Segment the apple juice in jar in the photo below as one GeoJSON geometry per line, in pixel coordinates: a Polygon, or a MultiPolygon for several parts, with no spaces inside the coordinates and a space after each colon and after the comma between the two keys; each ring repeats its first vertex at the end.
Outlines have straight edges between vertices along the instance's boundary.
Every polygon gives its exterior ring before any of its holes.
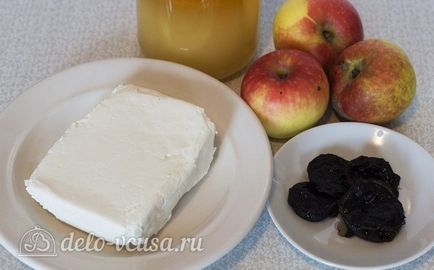
{"type": "Polygon", "coordinates": [[[256,49],[259,6],[259,0],[137,0],[138,38],[142,51],[145,57],[167,60],[187,65],[205,72],[219,79],[224,79],[245,67],[253,57],[256,49]]]}

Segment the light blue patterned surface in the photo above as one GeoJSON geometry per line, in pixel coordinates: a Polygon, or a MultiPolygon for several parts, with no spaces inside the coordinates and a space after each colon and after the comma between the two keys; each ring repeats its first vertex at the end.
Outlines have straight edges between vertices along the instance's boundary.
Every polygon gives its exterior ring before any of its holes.
{"type": "MultiPolygon", "coordinates": [[[[30,86],[56,72],[75,65],[95,60],[117,57],[141,56],[136,40],[135,5],[133,0],[71,0],[0,0],[0,111],[4,110],[12,101],[30,86]]],[[[416,98],[408,112],[388,126],[411,138],[424,147],[430,154],[434,155],[434,123],[432,119],[434,112],[434,0],[351,0],[361,15],[365,30],[366,38],[384,38],[399,44],[408,54],[416,70],[418,81],[418,90],[416,98]]],[[[251,232],[229,253],[213,264],[207,269],[326,269],[330,268],[307,257],[293,247],[280,235],[265,210],[251,232]]],[[[257,55],[261,55],[273,49],[271,29],[273,17],[282,0],[262,0],[260,47],[257,55]]],[[[434,269],[434,249],[423,256],[397,269],[434,269]]],[[[0,246],[0,269],[28,269],[28,268],[0,246]]],[[[239,91],[241,76],[226,83],[235,91],[239,91]]],[[[282,143],[272,142],[273,149],[277,150],[282,143]]]]}

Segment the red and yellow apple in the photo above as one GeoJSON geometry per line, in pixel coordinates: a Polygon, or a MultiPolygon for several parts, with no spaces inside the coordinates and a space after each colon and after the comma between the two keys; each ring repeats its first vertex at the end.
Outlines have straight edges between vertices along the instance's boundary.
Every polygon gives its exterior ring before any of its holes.
{"type": "Polygon", "coordinates": [[[241,89],[241,96],[256,114],[262,123],[268,135],[274,138],[289,138],[306,129],[312,126],[319,120],[326,110],[329,102],[329,85],[326,75],[318,61],[310,55],[304,52],[297,50],[277,50],[263,56],[256,61],[250,66],[243,79],[241,89]]]}
{"type": "Polygon", "coordinates": [[[363,39],[363,27],[359,15],[353,6],[346,0],[287,0],[280,8],[275,17],[273,28],[273,36],[276,49],[287,49],[292,48],[302,50],[311,54],[319,61],[322,66],[326,68],[330,65],[343,49],[363,39]]]}
{"type": "Polygon", "coordinates": [[[367,40],[355,44],[343,51],[330,71],[330,82],[332,90],[332,103],[334,108],[339,115],[347,119],[355,121],[374,123],[385,123],[399,116],[410,104],[415,94],[416,88],[416,76],[413,68],[408,58],[405,54],[398,46],[383,40],[367,40]]]}

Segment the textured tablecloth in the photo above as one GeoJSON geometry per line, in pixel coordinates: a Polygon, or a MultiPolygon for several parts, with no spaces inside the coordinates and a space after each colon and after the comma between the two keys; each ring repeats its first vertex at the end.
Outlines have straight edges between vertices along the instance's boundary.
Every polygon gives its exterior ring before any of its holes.
{"type": "MultiPolygon", "coordinates": [[[[141,56],[136,39],[135,0],[0,0],[0,111],[4,110],[11,102],[30,86],[56,72],[75,65],[96,60],[117,57],[141,56]]],[[[434,152],[434,15],[434,0],[351,0],[360,13],[364,26],[366,38],[384,38],[399,44],[408,54],[416,71],[418,83],[416,98],[407,112],[388,126],[416,141],[433,156],[434,152]]],[[[312,269],[328,267],[305,256],[289,244],[279,233],[265,209],[258,222],[245,238],[230,252],[209,267],[212,269],[312,269]]],[[[257,55],[261,55],[273,49],[271,26],[274,15],[283,0],[262,0],[260,43],[257,55]]],[[[434,249],[426,254],[399,269],[434,269],[434,249]]],[[[0,246],[0,269],[27,269],[28,268],[0,246]]],[[[226,82],[235,91],[239,91],[241,77],[226,82]]],[[[280,146],[282,142],[272,142],[274,151],[280,146]]]]}

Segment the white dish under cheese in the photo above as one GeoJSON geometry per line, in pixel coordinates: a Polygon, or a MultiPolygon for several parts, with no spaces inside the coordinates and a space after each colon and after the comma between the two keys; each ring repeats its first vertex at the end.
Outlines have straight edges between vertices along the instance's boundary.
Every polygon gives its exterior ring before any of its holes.
{"type": "Polygon", "coordinates": [[[103,100],[83,119],[72,124],[51,148],[25,183],[27,192],[46,209],[62,221],[111,242],[137,244],[159,231],[169,220],[173,209],[181,197],[200,181],[208,171],[213,158],[214,149],[215,126],[206,115],[203,109],[190,103],[166,96],[156,91],[131,85],[121,85],[103,100]]]}

